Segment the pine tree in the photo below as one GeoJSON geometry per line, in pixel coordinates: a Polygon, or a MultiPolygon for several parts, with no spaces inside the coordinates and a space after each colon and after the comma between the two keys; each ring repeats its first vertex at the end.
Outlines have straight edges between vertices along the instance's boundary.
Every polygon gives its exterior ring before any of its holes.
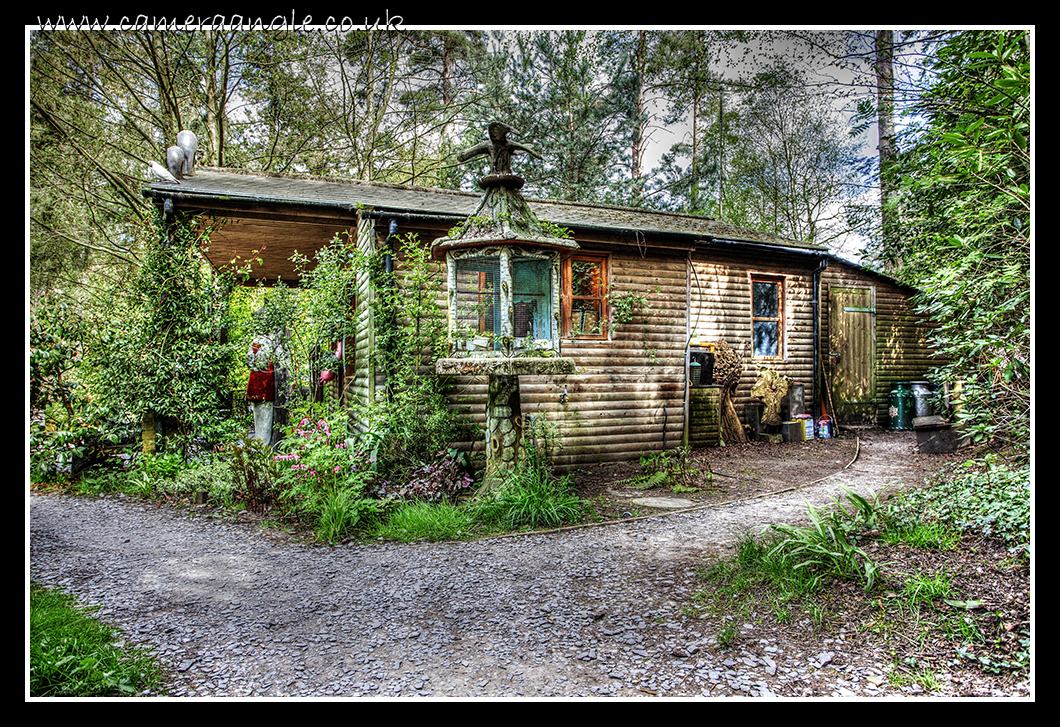
{"type": "Polygon", "coordinates": [[[503,78],[495,78],[490,92],[491,112],[520,132],[520,141],[533,145],[543,158],[523,161],[528,194],[572,201],[598,201],[603,190],[622,180],[623,152],[629,146],[621,124],[622,108],[616,97],[613,83],[621,65],[602,52],[602,37],[589,31],[572,30],[513,34],[497,37],[504,45],[497,51],[509,57],[503,78]]]}

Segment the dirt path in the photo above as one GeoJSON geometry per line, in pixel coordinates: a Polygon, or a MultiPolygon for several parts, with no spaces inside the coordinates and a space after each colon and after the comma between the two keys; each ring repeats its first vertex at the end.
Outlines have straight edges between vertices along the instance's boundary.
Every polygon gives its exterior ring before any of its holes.
{"type": "Polygon", "coordinates": [[[880,494],[886,496],[901,489],[923,485],[927,477],[960,454],[943,457],[919,454],[912,431],[850,430],[844,438],[778,445],[755,444],[723,449],[696,450],[705,467],[722,474],[714,477],[715,489],[689,494],[615,488],[613,483],[639,471],[632,465],[604,468],[581,481],[579,489],[588,496],[608,497],[611,512],[634,511],[652,520],[663,518],[674,522],[671,528],[659,528],[652,540],[651,558],[678,559],[708,552],[723,554],[743,533],[775,523],[805,523],[808,504],[820,507],[831,504],[845,488],[863,495],[880,494]],[[692,507],[666,514],[658,510],[634,506],[637,500],[648,495],[688,499],[692,507]]]}
{"type": "MultiPolygon", "coordinates": [[[[896,692],[883,677],[888,655],[856,650],[841,637],[806,632],[794,638],[742,623],[738,648],[715,649],[720,624],[686,614],[698,586],[698,572],[749,527],[804,518],[806,502],[825,504],[845,486],[861,491],[894,482],[918,485],[920,474],[908,437],[881,433],[865,438],[853,463],[804,488],[680,513],[563,532],[469,542],[424,544],[372,543],[322,547],[271,536],[256,527],[118,497],[80,498],[30,495],[30,572],[35,581],[69,590],[100,609],[99,616],[121,626],[129,638],[153,648],[173,674],[167,693],[174,696],[434,697],[709,696],[887,696],[896,692]]],[[[987,682],[976,693],[997,693],[987,682]]]]}

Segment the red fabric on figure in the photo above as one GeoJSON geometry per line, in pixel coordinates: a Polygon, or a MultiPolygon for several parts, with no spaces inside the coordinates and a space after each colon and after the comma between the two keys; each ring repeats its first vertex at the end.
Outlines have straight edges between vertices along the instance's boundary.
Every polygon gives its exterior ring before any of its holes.
{"type": "Polygon", "coordinates": [[[266,371],[251,371],[247,386],[246,397],[247,401],[255,402],[272,401],[275,397],[275,382],[272,361],[266,371]]]}

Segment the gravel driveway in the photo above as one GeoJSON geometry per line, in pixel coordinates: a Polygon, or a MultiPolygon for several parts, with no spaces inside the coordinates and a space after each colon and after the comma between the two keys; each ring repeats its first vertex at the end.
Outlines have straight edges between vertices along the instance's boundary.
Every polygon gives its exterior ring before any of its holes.
{"type": "Polygon", "coordinates": [[[424,544],[371,543],[324,547],[279,540],[240,524],[119,497],[77,498],[31,494],[30,563],[34,580],[71,591],[88,603],[103,605],[99,616],[121,626],[132,640],[150,645],[175,672],[169,695],[223,697],[353,697],[832,696],[883,696],[897,693],[882,678],[882,661],[844,658],[842,637],[796,653],[752,624],[742,624],[741,647],[725,652],[714,647],[718,623],[682,614],[697,588],[696,571],[718,556],[747,527],[773,521],[798,521],[806,512],[806,502],[825,502],[839,492],[838,485],[879,487],[902,476],[902,458],[892,450],[910,446],[908,437],[865,447],[852,467],[811,487],[765,499],[636,521],[555,533],[458,543],[424,544]]]}

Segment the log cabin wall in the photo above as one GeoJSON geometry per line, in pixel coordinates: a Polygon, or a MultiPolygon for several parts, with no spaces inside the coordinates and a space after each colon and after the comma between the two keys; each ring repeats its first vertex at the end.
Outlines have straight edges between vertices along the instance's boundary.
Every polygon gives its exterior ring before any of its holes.
{"type": "MultiPolygon", "coordinates": [[[[562,340],[563,355],[576,358],[577,375],[521,378],[523,411],[553,426],[563,445],[551,454],[558,471],[596,463],[636,459],[642,453],[680,446],[685,422],[685,354],[689,333],[694,329],[700,343],[725,341],[738,352],[751,338],[751,278],[756,274],[783,280],[783,317],[782,356],[772,360],[745,356],[734,403],[745,425],[753,422],[751,391],[759,365],[768,365],[805,386],[805,404],[814,412],[813,351],[813,270],[819,261],[815,256],[751,255],[709,248],[688,255],[683,251],[651,249],[642,257],[640,249],[579,240],[585,252],[607,252],[612,296],[633,293],[644,295],[650,304],[626,323],[612,322],[607,341],[562,340]]],[[[887,426],[890,388],[895,381],[925,379],[932,363],[923,319],[914,313],[907,288],[833,258],[821,277],[821,367],[828,365],[830,291],[834,287],[872,288],[875,301],[876,349],[875,422],[887,426]]],[[[376,369],[370,352],[375,340],[371,331],[370,290],[366,284],[359,289],[354,313],[359,323],[352,385],[347,383],[347,403],[366,403],[385,387],[385,374],[376,369]]],[[[451,381],[450,402],[476,432],[485,427],[486,378],[461,376],[451,381]]],[[[361,224],[362,245],[372,241],[379,250],[387,237],[384,223],[361,224]]],[[[446,231],[436,226],[405,226],[400,233],[414,232],[425,245],[446,231]]],[[[437,262],[437,302],[446,306],[444,263],[437,262]]],[[[485,445],[480,436],[457,444],[471,452],[481,452],[485,445]]],[[[397,254],[394,265],[400,281],[403,260],[397,254]]]]}
{"type": "MultiPolygon", "coordinates": [[[[650,304],[625,323],[611,322],[608,340],[585,341],[563,338],[561,355],[576,359],[577,374],[559,376],[520,376],[522,412],[554,429],[561,445],[549,453],[556,471],[565,472],[590,464],[635,460],[642,454],[681,447],[684,425],[685,337],[687,328],[686,301],[686,265],[683,256],[654,257],[648,265],[635,251],[613,250],[608,257],[612,296],[630,292],[644,295],[650,304]]],[[[449,400],[478,431],[485,427],[486,377],[455,376],[449,400]]],[[[485,448],[482,437],[461,445],[479,453],[485,448]]],[[[584,251],[598,252],[588,243],[579,239],[584,251]]]]}
{"type": "MultiPolygon", "coordinates": [[[[637,248],[613,248],[609,252],[611,299],[629,293],[645,296],[648,305],[634,312],[629,322],[615,322],[613,304],[608,341],[562,340],[562,356],[575,358],[578,373],[532,384],[524,388],[524,411],[535,412],[556,424],[563,437],[564,447],[554,454],[553,460],[560,470],[604,462],[635,460],[643,453],[672,449],[682,445],[685,409],[685,365],[687,326],[687,265],[684,253],[653,250],[642,256],[637,248]],[[558,401],[565,387],[567,395],[565,404],[558,401]]],[[[579,242],[587,253],[607,250],[579,237],[579,242]]]]}
{"type": "Polygon", "coordinates": [[[817,257],[803,256],[786,258],[779,251],[774,254],[759,252],[754,257],[705,247],[691,256],[689,304],[691,323],[699,344],[725,342],[738,353],[751,344],[751,287],[752,275],[782,281],[783,322],[779,357],[756,358],[750,348],[742,363],[742,371],[733,402],[743,424],[751,426],[753,419],[752,405],[759,401],[749,394],[756,381],[759,366],[767,366],[803,385],[807,407],[814,401],[813,362],[814,332],[813,309],[813,271],[819,261],[817,257]]]}
{"type": "MultiPolygon", "coordinates": [[[[649,303],[626,323],[611,320],[607,340],[577,340],[566,337],[562,339],[562,356],[575,358],[578,372],[572,375],[519,377],[523,413],[540,421],[554,430],[562,444],[550,453],[550,460],[559,472],[595,463],[635,460],[643,453],[680,447],[684,431],[685,361],[687,334],[687,263],[684,251],[657,253],[642,257],[637,248],[609,246],[578,238],[584,252],[607,254],[611,297],[629,293],[643,295],[649,303]]],[[[484,430],[488,383],[485,376],[455,376],[450,380],[449,403],[474,434],[484,430]]],[[[383,372],[372,369],[366,346],[371,345],[371,333],[359,331],[356,401],[368,401],[386,386],[383,372]]],[[[446,231],[409,224],[402,231],[415,233],[425,245],[446,231]]],[[[446,304],[445,261],[438,261],[436,301],[444,308],[446,304]]],[[[369,290],[358,297],[357,318],[370,331],[370,316],[366,306],[369,290]]],[[[484,437],[474,435],[470,441],[454,443],[473,454],[484,452],[484,437]]],[[[373,232],[362,235],[366,241],[374,234],[376,250],[383,244],[385,232],[379,223],[373,232]]],[[[395,256],[395,268],[400,285],[403,260],[395,256]]]]}
{"type": "Polygon", "coordinates": [[[821,325],[822,359],[832,364],[829,356],[832,338],[832,317],[829,313],[834,303],[834,288],[864,288],[872,291],[874,303],[875,344],[873,414],[871,420],[865,421],[887,427],[890,422],[889,410],[891,389],[896,381],[929,380],[929,371],[939,362],[928,341],[932,323],[917,313],[911,300],[914,291],[887,278],[838,260],[833,259],[821,277],[821,325]]]}

